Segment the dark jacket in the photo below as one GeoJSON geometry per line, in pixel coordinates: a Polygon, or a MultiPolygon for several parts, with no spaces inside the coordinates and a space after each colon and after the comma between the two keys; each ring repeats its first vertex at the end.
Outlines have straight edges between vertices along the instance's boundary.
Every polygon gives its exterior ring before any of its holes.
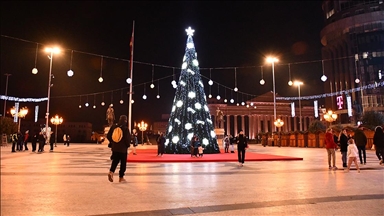
{"type": "Polygon", "coordinates": [[[237,148],[240,149],[245,149],[247,146],[247,137],[243,134],[239,134],[236,138],[237,148]]]}
{"type": "Polygon", "coordinates": [[[361,129],[357,129],[354,135],[355,142],[356,146],[362,147],[366,146],[367,140],[367,138],[365,134],[361,129]]]}
{"type": "Polygon", "coordinates": [[[374,144],[376,149],[383,149],[384,147],[384,136],[383,129],[379,128],[376,128],[373,139],[373,144],[374,144]]]}
{"type": "Polygon", "coordinates": [[[128,128],[124,125],[120,125],[114,124],[110,129],[107,135],[107,138],[112,145],[112,151],[115,152],[127,153],[127,150],[130,146],[130,141],[131,141],[130,137],[130,133],[128,128]],[[121,127],[121,128],[123,132],[123,136],[121,140],[117,143],[113,142],[112,137],[113,130],[117,127],[121,127]]]}
{"type": "Polygon", "coordinates": [[[340,141],[340,151],[343,152],[347,152],[348,148],[348,141],[349,139],[345,134],[341,133],[339,143],[340,141]]]}

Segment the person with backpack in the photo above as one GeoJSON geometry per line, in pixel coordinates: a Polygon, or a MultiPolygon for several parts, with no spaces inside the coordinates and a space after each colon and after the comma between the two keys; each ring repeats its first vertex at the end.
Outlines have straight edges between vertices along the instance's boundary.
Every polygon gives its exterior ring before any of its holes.
{"type": "Polygon", "coordinates": [[[128,154],[127,151],[130,146],[130,134],[129,130],[127,126],[127,115],[121,115],[117,124],[112,125],[107,135],[107,138],[112,145],[111,147],[112,153],[112,162],[110,167],[110,171],[108,174],[108,180],[113,183],[113,175],[116,169],[118,164],[120,163],[119,178],[119,182],[127,182],[124,178],[126,167],[128,154]]]}

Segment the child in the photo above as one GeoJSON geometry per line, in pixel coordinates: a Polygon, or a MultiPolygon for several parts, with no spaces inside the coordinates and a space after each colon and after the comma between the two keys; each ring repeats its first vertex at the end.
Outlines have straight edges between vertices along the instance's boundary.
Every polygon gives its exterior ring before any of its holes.
{"type": "Polygon", "coordinates": [[[198,148],[199,157],[203,157],[203,153],[204,149],[199,143],[198,148]]]}
{"type": "Polygon", "coordinates": [[[354,139],[349,139],[348,142],[348,147],[347,152],[348,162],[347,169],[344,171],[349,172],[352,161],[354,162],[356,167],[358,171],[358,173],[360,173],[360,169],[357,162],[358,152],[357,145],[356,147],[354,139]]]}
{"type": "Polygon", "coordinates": [[[225,149],[225,153],[229,153],[229,140],[228,136],[225,136],[224,141],[225,149]]]}

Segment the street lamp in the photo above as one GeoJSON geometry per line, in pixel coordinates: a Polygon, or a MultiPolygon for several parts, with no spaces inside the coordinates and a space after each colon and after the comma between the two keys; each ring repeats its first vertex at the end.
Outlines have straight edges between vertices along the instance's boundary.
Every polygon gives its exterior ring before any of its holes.
{"type": "MultiPolygon", "coordinates": [[[[274,107],[274,120],[278,119],[276,117],[276,99],[275,82],[274,67],[274,63],[279,61],[278,60],[278,59],[274,57],[269,57],[265,60],[267,60],[267,62],[272,64],[272,68],[273,82],[273,91],[274,107]]],[[[275,129],[276,131],[276,126],[275,129]]]]}
{"type": "Polygon", "coordinates": [[[142,133],[142,145],[144,145],[143,138],[143,132],[146,131],[148,124],[143,121],[140,122],[142,123],[138,123],[138,127],[139,129],[142,133]]]}
{"type": "Polygon", "coordinates": [[[301,93],[300,86],[303,85],[303,82],[299,81],[294,81],[294,85],[297,86],[298,86],[299,103],[299,119],[300,131],[302,131],[302,114],[301,109],[302,111],[301,102],[301,93]]]}
{"type": "MultiPolygon", "coordinates": [[[[53,76],[52,74],[52,70],[53,54],[61,53],[59,48],[53,48],[49,47],[44,50],[49,53],[49,55],[48,57],[50,61],[49,73],[48,86],[47,106],[46,117],[45,115],[46,121],[45,129],[46,133],[48,132],[49,122],[49,110],[50,100],[50,96],[51,80],[53,76]]],[[[50,137],[48,136],[50,135],[46,134],[47,137],[50,137]]],[[[47,142],[49,141],[48,139],[47,142]]]]}
{"type": "Polygon", "coordinates": [[[28,108],[24,107],[22,108],[17,112],[16,108],[14,106],[10,111],[12,116],[15,117],[13,116],[17,116],[19,120],[18,121],[18,131],[20,131],[21,118],[23,118],[27,115],[28,111],[28,108]]]}
{"type": "Polygon", "coordinates": [[[328,112],[324,114],[324,119],[331,124],[332,122],[336,121],[337,117],[337,114],[332,111],[333,110],[328,110],[328,112]]]}
{"type": "Polygon", "coordinates": [[[278,144],[279,148],[281,146],[281,128],[284,124],[284,121],[279,118],[280,119],[277,119],[274,121],[274,125],[278,128],[280,129],[279,133],[278,134],[279,138],[278,136],[278,144]]]}
{"type": "Polygon", "coordinates": [[[56,126],[55,131],[55,147],[57,147],[56,142],[57,144],[57,126],[63,123],[63,118],[58,116],[59,115],[55,115],[55,117],[52,117],[50,121],[52,121],[50,122],[56,126]]]}

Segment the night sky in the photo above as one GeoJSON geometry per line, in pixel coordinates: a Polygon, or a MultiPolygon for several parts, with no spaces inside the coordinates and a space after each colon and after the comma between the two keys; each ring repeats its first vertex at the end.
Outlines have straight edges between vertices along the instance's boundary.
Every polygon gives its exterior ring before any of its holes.
{"type": "MultiPolygon", "coordinates": [[[[143,120],[150,123],[160,119],[162,114],[170,114],[175,91],[170,84],[174,73],[177,81],[179,75],[186,44],[187,36],[185,31],[189,26],[195,30],[194,40],[207,97],[210,90],[207,83],[210,77],[215,83],[211,88],[211,93],[215,98],[218,90],[222,98],[226,93],[228,100],[235,83],[235,67],[237,85],[241,93],[234,97],[246,99],[272,91],[272,79],[271,66],[265,63],[265,57],[272,54],[281,60],[275,65],[276,91],[280,96],[298,96],[297,88],[287,85],[290,67],[292,80],[302,80],[305,85],[301,87],[301,95],[305,96],[323,93],[323,84],[320,79],[322,74],[320,32],[323,27],[323,19],[320,1],[238,1],[234,2],[218,1],[170,1],[158,2],[72,1],[32,2],[1,1],[1,95],[5,94],[6,78],[3,74],[10,73],[7,96],[40,98],[47,96],[49,65],[49,60],[43,48],[58,45],[63,51],[54,57],[52,72],[55,76],[51,90],[50,115],[59,114],[66,121],[86,121],[92,123],[94,130],[101,130],[106,123],[105,114],[107,107],[99,105],[104,98],[106,104],[113,102],[116,116],[128,113],[127,103],[129,86],[125,81],[129,75],[130,43],[133,21],[135,22],[134,65],[134,86],[132,122],[143,120]],[[261,66],[263,66],[263,77],[267,84],[260,86],[261,66]],[[74,77],[69,77],[65,74],[70,68],[75,72],[74,77]],[[40,73],[33,75],[30,71],[36,66],[40,73]],[[97,82],[101,72],[104,79],[103,83],[97,82]],[[146,100],[141,99],[144,91],[149,98],[146,100]],[[151,90],[152,79],[156,87],[151,90]],[[155,98],[159,90],[161,99],[155,98]],[[89,107],[84,106],[85,101],[90,103],[89,107]],[[39,47],[36,59],[36,49],[37,43],[39,47]],[[119,102],[120,98],[124,100],[123,106],[119,102]],[[78,108],[81,99],[82,109],[78,108]],[[94,101],[97,107],[93,110],[94,101]]],[[[34,105],[40,105],[39,117],[43,119],[46,109],[46,102],[39,103],[20,103],[31,110],[25,119],[33,121],[33,113],[34,105]]],[[[7,112],[15,103],[7,101],[7,112]]],[[[5,102],[1,101],[1,114],[5,102]]]]}

